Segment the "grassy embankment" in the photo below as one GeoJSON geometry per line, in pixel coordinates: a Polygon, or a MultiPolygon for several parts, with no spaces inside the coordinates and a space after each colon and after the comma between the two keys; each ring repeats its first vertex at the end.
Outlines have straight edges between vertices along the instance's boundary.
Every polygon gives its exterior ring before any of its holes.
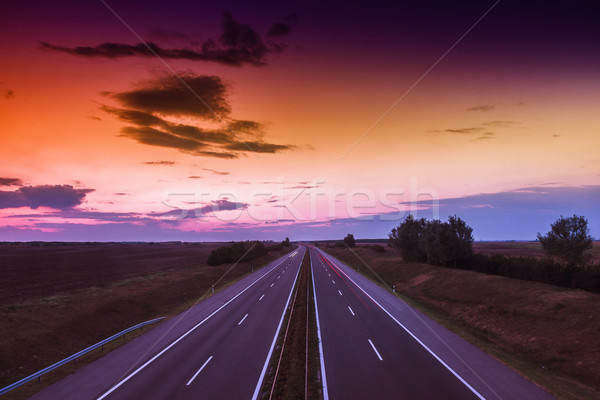
{"type": "MultiPolygon", "coordinates": [[[[54,267],[63,282],[68,281],[77,289],[56,292],[51,271],[39,271],[47,276],[46,282],[36,282],[35,287],[25,290],[31,296],[16,302],[8,300],[0,303],[0,380],[1,388],[139,322],[166,315],[175,315],[210,294],[211,285],[224,275],[232,264],[211,267],[204,263],[215,244],[168,245],[131,244],[102,249],[97,247],[58,250],[49,248],[45,256],[35,257],[54,267]],[[92,256],[103,254],[102,265],[106,265],[106,275],[92,256]],[[130,262],[134,259],[136,276],[131,276],[130,262]]],[[[119,338],[102,351],[94,351],[78,360],[78,364],[64,366],[44,376],[39,385],[35,380],[5,395],[3,399],[24,399],[47,386],[125,342],[119,338]]],[[[251,262],[239,264],[229,272],[216,288],[218,290],[251,272],[252,267],[258,268],[292,249],[272,252],[251,262]]],[[[28,276],[43,267],[33,269],[21,268],[26,257],[16,257],[18,251],[5,249],[4,255],[8,254],[16,268],[5,267],[12,270],[12,287],[2,286],[18,293],[19,282],[24,286],[29,284],[28,276]]],[[[43,249],[35,249],[34,252],[44,253],[43,249]]],[[[25,247],[19,251],[27,252],[25,247]]]]}
{"type": "MultiPolygon", "coordinates": [[[[467,271],[433,266],[425,264],[403,262],[396,251],[386,246],[386,253],[378,254],[366,245],[360,245],[352,250],[322,246],[324,250],[365,274],[375,281],[390,288],[395,284],[400,297],[471,342],[545,388],[560,399],[596,399],[600,397],[600,340],[600,295],[578,290],[573,290],[537,283],[467,271]],[[363,261],[373,270],[374,274],[364,265],[363,261]]],[[[512,244],[501,244],[505,254],[512,255],[506,247],[512,244]]],[[[534,252],[539,250],[529,245],[527,251],[534,252]]],[[[485,252],[493,252],[488,243],[485,252]]],[[[516,244],[518,251],[524,247],[516,244]]]]}

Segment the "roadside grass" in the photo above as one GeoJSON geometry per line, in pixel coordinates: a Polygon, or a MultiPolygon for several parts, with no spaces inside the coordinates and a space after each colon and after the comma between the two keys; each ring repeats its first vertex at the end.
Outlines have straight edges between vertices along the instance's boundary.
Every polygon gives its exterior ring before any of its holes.
{"type": "Polygon", "coordinates": [[[352,250],[375,271],[376,276],[348,249],[322,247],[324,250],[388,289],[395,285],[400,298],[538,384],[560,399],[596,399],[600,397],[600,365],[597,360],[600,353],[600,318],[600,295],[583,291],[566,289],[543,284],[417,263],[406,263],[390,248],[383,254],[377,254],[367,247],[358,246],[352,250]]]}
{"type": "MultiPolygon", "coordinates": [[[[210,290],[213,283],[219,279],[231,264],[214,267],[200,265],[174,268],[88,288],[0,306],[0,359],[0,387],[4,387],[137,323],[161,316],[174,316],[212,294],[210,290]]],[[[96,350],[78,359],[77,365],[72,363],[43,376],[40,383],[33,381],[2,396],[3,399],[25,399],[66,376],[82,366],[86,365],[138,335],[140,331],[126,335],[127,339],[118,339],[105,346],[104,351],[96,350]]],[[[215,288],[215,292],[219,291],[293,249],[289,248],[274,252],[248,263],[239,263],[215,288]]]]}

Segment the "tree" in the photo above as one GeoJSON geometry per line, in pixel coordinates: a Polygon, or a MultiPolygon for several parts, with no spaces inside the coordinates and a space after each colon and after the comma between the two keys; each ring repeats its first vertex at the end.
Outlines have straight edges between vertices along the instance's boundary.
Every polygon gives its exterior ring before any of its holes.
{"type": "Polygon", "coordinates": [[[354,247],[355,245],[355,240],[353,234],[348,234],[344,239],[344,243],[349,247],[354,247]]]}
{"type": "Polygon", "coordinates": [[[473,253],[473,244],[474,240],[473,235],[473,229],[467,225],[465,221],[455,215],[456,216],[449,216],[448,223],[452,236],[451,257],[456,268],[457,261],[462,261],[470,259],[473,253]]]}
{"type": "Polygon", "coordinates": [[[406,217],[405,217],[397,228],[393,228],[389,235],[389,239],[392,245],[398,249],[404,261],[413,262],[421,262],[426,261],[426,255],[421,246],[421,237],[425,229],[427,223],[424,218],[416,220],[413,215],[410,214],[406,217]]]}
{"type": "Polygon", "coordinates": [[[436,265],[445,266],[451,264],[456,267],[457,263],[468,259],[472,256],[473,230],[461,219],[456,216],[450,216],[447,223],[439,220],[427,221],[424,218],[417,220],[410,214],[401,223],[398,227],[393,229],[389,235],[390,241],[400,252],[405,261],[420,262],[425,262],[436,265]]]}
{"type": "Polygon", "coordinates": [[[588,221],[582,216],[574,215],[571,217],[563,217],[562,215],[551,225],[551,229],[546,235],[536,234],[543,248],[549,256],[556,257],[564,261],[569,265],[574,266],[583,266],[588,259],[584,252],[592,248],[592,239],[588,227],[588,221]]]}
{"type": "Polygon", "coordinates": [[[285,237],[287,238],[280,244],[285,247],[289,247],[291,245],[290,242],[289,237],[285,237]]]}

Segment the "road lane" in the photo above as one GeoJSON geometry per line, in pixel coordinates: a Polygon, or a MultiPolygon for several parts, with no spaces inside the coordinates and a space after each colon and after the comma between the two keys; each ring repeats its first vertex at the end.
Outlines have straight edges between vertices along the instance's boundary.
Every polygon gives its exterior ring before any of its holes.
{"type": "Polygon", "coordinates": [[[548,393],[444,328],[409,307],[395,296],[336,259],[317,249],[311,249],[312,266],[320,310],[324,355],[330,398],[335,399],[354,394],[354,398],[371,398],[375,392],[378,398],[445,398],[468,399],[475,398],[498,399],[553,399],[548,393]],[[330,281],[329,275],[336,277],[337,289],[330,281]],[[343,298],[336,292],[341,285],[343,298]],[[360,384],[355,383],[360,375],[360,384]],[[379,353],[381,361],[374,350],[379,353]]]}
{"type": "Polygon", "coordinates": [[[158,336],[151,331],[93,363],[83,368],[71,376],[39,393],[34,399],[129,399],[133,398],[156,399],[251,398],[291,291],[294,285],[304,252],[303,247],[271,264],[239,282],[207,299],[191,309],[174,329],[163,331],[158,336]],[[154,344],[144,339],[144,335],[159,343],[147,354],[140,356],[140,352],[154,344]],[[120,374],[107,374],[104,369],[114,367],[120,374]],[[233,376],[237,377],[235,386],[231,384],[233,376]],[[93,382],[97,378],[102,382],[93,382]]]}
{"type": "Polygon", "coordinates": [[[366,296],[348,280],[332,265],[313,251],[312,256],[316,295],[318,300],[329,395],[331,399],[355,398],[360,399],[376,398],[413,399],[417,398],[438,399],[454,398],[459,399],[478,399],[479,397],[451,375],[429,354],[423,350],[366,296]],[[329,279],[329,274],[338,277],[333,280],[329,279]],[[348,311],[349,306],[354,315],[348,311]],[[340,297],[338,290],[342,292],[340,297]]]}

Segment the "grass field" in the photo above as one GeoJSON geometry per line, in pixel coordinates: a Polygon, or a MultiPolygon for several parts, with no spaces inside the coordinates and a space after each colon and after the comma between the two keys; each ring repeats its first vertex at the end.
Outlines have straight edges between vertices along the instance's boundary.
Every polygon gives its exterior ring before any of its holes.
{"type": "MultiPolygon", "coordinates": [[[[3,267],[12,272],[0,286],[7,291],[0,307],[0,387],[4,387],[65,357],[137,323],[164,315],[173,315],[187,308],[204,295],[231,265],[227,264],[216,267],[205,266],[209,252],[219,244],[129,244],[120,245],[68,246],[64,248],[31,248],[8,249],[9,257],[2,257],[3,267]],[[36,271],[47,277],[44,281],[34,278],[26,279],[36,271]],[[21,287],[27,295],[16,296],[21,287]],[[12,286],[5,286],[7,281],[12,282],[12,286]],[[9,301],[18,297],[19,301],[9,301]],[[24,257],[17,256],[20,251],[24,257]]],[[[66,367],[43,377],[41,385],[33,382],[4,396],[8,399],[27,398],[45,385],[72,371],[73,367],[66,367]]],[[[226,276],[217,289],[250,272],[253,266],[257,267],[287,252],[283,249],[248,263],[240,263],[226,276]]],[[[87,359],[101,356],[99,351],[87,359]]]]}
{"type": "MultiPolygon", "coordinates": [[[[366,245],[359,245],[352,250],[322,246],[324,250],[344,261],[382,284],[380,277],[390,289],[394,284],[402,297],[479,347],[508,364],[547,389],[560,399],[600,399],[600,340],[600,295],[583,291],[565,289],[554,286],[461,270],[437,267],[425,264],[403,262],[394,249],[386,247],[386,253],[378,254],[366,245]]],[[[501,249],[512,246],[512,243],[498,244],[501,249]]],[[[486,243],[486,252],[491,248],[486,243]]]]}

